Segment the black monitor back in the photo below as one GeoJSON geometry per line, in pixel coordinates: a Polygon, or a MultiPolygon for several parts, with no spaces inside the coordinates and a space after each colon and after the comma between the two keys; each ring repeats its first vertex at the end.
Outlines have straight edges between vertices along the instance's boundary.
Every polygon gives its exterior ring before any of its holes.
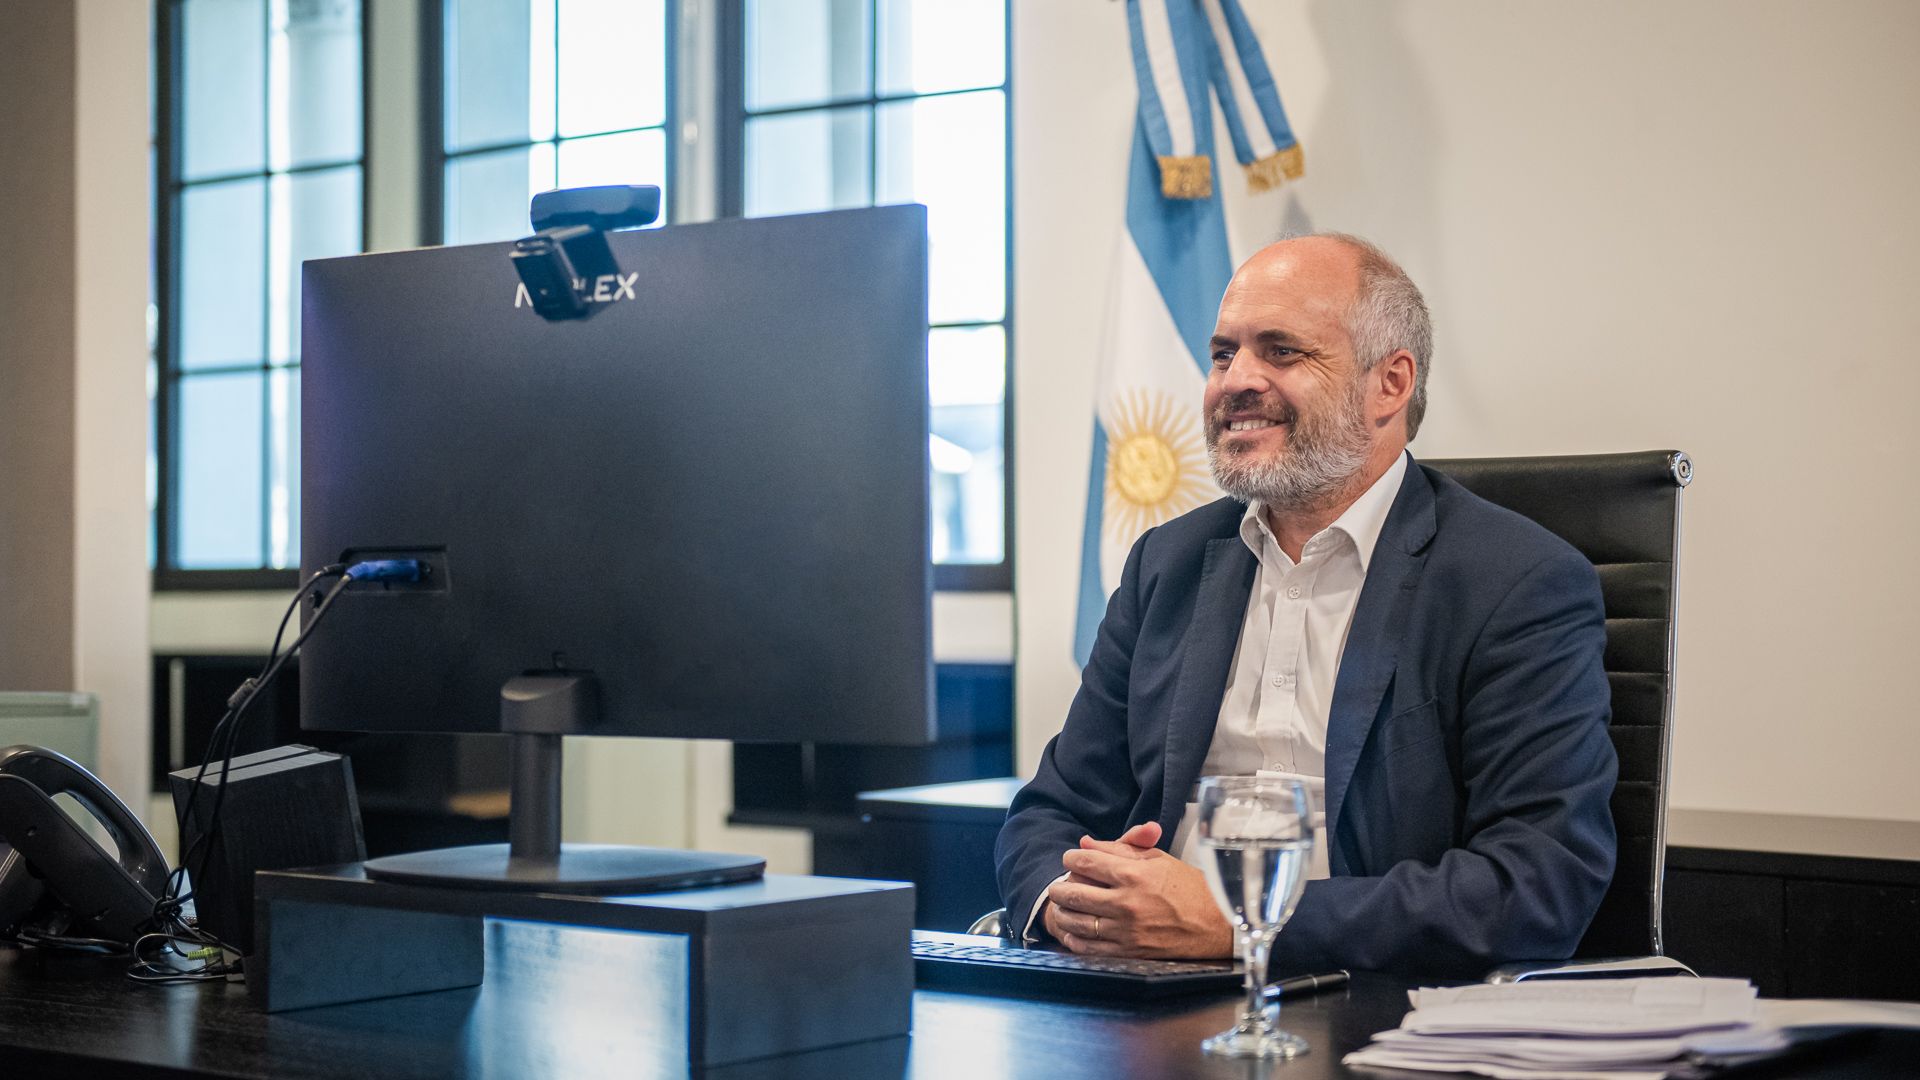
{"type": "Polygon", "coordinates": [[[309,261],[303,281],[303,572],[352,558],[419,556],[435,566],[425,588],[355,583],[305,647],[300,694],[304,728],[364,731],[498,731],[500,686],[521,672],[555,666],[594,671],[601,686],[600,734],[912,744],[932,738],[924,208],[905,206],[770,219],[736,220],[608,235],[623,276],[597,285],[590,318],[548,323],[527,304],[503,243],[309,261]]]}

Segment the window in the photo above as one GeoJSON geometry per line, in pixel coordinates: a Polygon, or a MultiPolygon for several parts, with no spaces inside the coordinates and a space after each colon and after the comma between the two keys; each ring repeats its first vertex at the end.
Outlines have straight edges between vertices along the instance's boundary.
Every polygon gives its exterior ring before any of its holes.
{"type": "Polygon", "coordinates": [[[723,213],[762,216],[906,202],[926,204],[930,244],[928,357],[931,417],[932,543],[937,588],[1010,589],[1006,419],[1009,285],[1007,15],[1005,0],[729,0],[723,30],[723,213]]]}
{"type": "Polygon", "coordinates": [[[452,244],[513,240],[531,233],[528,213],[531,194],[552,188],[613,184],[666,184],[669,171],[666,7],[663,0],[445,0],[442,28],[440,205],[427,216],[437,224],[442,242],[452,244]]]}
{"type": "Polygon", "coordinates": [[[154,390],[156,404],[155,567],[161,585],[196,584],[178,571],[253,571],[224,577],[224,584],[289,585],[299,554],[299,297],[301,261],[362,251],[363,143],[361,10],[358,0],[162,0],[157,13],[156,175],[158,226],[154,390]]]}

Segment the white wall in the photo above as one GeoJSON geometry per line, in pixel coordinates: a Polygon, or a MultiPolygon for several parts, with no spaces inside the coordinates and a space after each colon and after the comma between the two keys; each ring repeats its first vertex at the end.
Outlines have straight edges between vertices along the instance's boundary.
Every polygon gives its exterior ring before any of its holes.
{"type": "Polygon", "coordinates": [[[75,527],[74,686],[100,696],[100,777],[138,810],[145,810],[150,740],[146,468],[147,428],[145,298],[147,294],[149,6],[106,0],[81,0],[76,4],[75,199],[75,527]]]}
{"type": "Polygon", "coordinates": [[[367,197],[365,207],[367,251],[388,251],[419,246],[422,154],[419,63],[420,0],[366,0],[362,14],[368,48],[363,58],[367,75],[368,114],[366,131],[367,197]]]}
{"type": "MultiPolygon", "coordinates": [[[[1428,456],[1604,452],[1669,447],[1689,451],[1698,469],[1685,506],[1673,806],[1920,821],[1920,787],[1909,778],[1920,744],[1904,672],[1920,636],[1920,570],[1905,549],[1920,517],[1906,471],[1920,444],[1911,404],[1919,388],[1920,275],[1906,257],[1920,239],[1912,179],[1920,170],[1920,8],[1897,2],[1413,3],[1355,0],[1247,0],[1306,152],[1307,177],[1282,193],[1229,200],[1241,251],[1278,230],[1293,196],[1315,226],[1361,232],[1397,255],[1429,296],[1438,336],[1429,419],[1413,451],[1428,456]]],[[[1121,4],[1020,0],[1015,3],[1019,682],[1020,764],[1027,771],[1058,726],[1078,679],[1070,658],[1102,280],[1120,216],[1133,93],[1121,4]]]]}

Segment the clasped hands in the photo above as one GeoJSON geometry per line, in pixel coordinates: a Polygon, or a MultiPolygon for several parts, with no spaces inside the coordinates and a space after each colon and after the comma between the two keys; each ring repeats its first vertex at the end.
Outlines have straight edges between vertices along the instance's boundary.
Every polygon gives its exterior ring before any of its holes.
{"type": "Polygon", "coordinates": [[[1080,847],[1062,854],[1067,877],[1049,886],[1043,921],[1054,937],[1074,953],[1158,959],[1206,959],[1232,956],[1233,934],[1199,870],[1155,847],[1161,836],[1161,825],[1150,821],[1130,829],[1116,841],[1098,841],[1089,836],[1081,838],[1080,847]]]}

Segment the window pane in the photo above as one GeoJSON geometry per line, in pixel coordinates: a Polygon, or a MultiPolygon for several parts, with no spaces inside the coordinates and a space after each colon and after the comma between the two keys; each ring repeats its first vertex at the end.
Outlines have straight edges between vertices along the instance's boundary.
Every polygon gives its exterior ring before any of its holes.
{"type": "Polygon", "coordinates": [[[179,566],[188,569],[259,567],[263,565],[262,524],[262,372],[250,372],[182,377],[178,385],[180,397],[179,566]]]}
{"type": "Polygon", "coordinates": [[[663,124],[665,112],[665,17],[663,0],[560,0],[558,12],[559,135],[573,136],[663,124]]]}
{"type": "Polygon", "coordinates": [[[533,144],[527,152],[528,189],[529,193],[527,211],[523,216],[531,230],[530,207],[531,194],[560,187],[557,175],[557,148],[552,142],[533,144]]]}
{"type": "Polygon", "coordinates": [[[361,250],[361,167],[348,166],[275,178],[271,221],[275,279],[272,292],[270,359],[277,364],[297,360],[300,353],[300,299],[301,265],[305,260],[354,254],[361,250]]]}
{"type": "Polygon", "coordinates": [[[749,111],[866,97],[870,88],[870,0],[747,0],[745,34],[746,67],[745,98],[749,111]]]}
{"type": "Polygon", "coordinates": [[[998,405],[1004,400],[1005,380],[1005,341],[1003,327],[995,326],[935,329],[928,334],[929,402],[935,410],[952,406],[998,405]]]}
{"type": "Polygon", "coordinates": [[[932,483],[933,561],[952,563],[998,563],[1004,558],[1004,436],[1005,337],[1002,327],[932,330],[928,339],[932,483]]]}
{"type": "Polygon", "coordinates": [[[555,135],[557,119],[557,0],[530,0],[528,41],[528,138],[537,141],[552,139],[555,135]]]}
{"type": "Polygon", "coordinates": [[[260,362],[265,345],[266,179],[260,178],[189,187],[182,192],[181,323],[179,366],[184,370],[260,362]]]}
{"type": "Polygon", "coordinates": [[[300,368],[274,369],[268,376],[267,476],[268,504],[268,565],[277,568],[298,567],[300,563],[299,532],[300,470],[300,368]]]}
{"type": "Polygon", "coordinates": [[[288,115],[287,135],[291,167],[354,160],[361,156],[362,101],[360,11],[359,0],[297,0],[287,6],[288,115]]]}
{"type": "Polygon", "coordinates": [[[530,0],[445,0],[445,127],[448,151],[522,141],[528,138],[530,0]]]}
{"type": "Polygon", "coordinates": [[[870,113],[866,106],[774,116],[748,120],[746,134],[746,171],[745,212],[747,216],[771,216],[869,205],[871,198],[869,149],[870,113]]]}
{"type": "MultiPolygon", "coordinates": [[[[451,245],[516,239],[530,234],[529,205],[531,192],[529,147],[521,147],[508,150],[451,159],[446,164],[445,205],[445,242],[451,245]]],[[[534,147],[551,153],[550,144],[534,147]]],[[[540,190],[552,185],[549,180],[540,190]]]]}
{"type": "Polygon", "coordinates": [[[562,141],[558,149],[558,186],[564,188],[613,184],[654,184],[665,188],[665,137],[662,129],[655,129],[562,141]]]}
{"type": "Polygon", "coordinates": [[[264,170],[266,160],[266,0],[188,0],[183,4],[182,177],[189,180],[264,170]]]}
{"type": "Polygon", "coordinates": [[[879,203],[922,202],[928,207],[929,257],[929,309],[931,322],[996,321],[1003,317],[1005,302],[1005,103],[1002,91],[984,91],[889,104],[879,107],[876,167],[879,203]]]}
{"type": "Polygon", "coordinates": [[[877,67],[880,94],[929,93],[1000,85],[1005,79],[1005,0],[879,0],[880,38],[877,67]]]}

